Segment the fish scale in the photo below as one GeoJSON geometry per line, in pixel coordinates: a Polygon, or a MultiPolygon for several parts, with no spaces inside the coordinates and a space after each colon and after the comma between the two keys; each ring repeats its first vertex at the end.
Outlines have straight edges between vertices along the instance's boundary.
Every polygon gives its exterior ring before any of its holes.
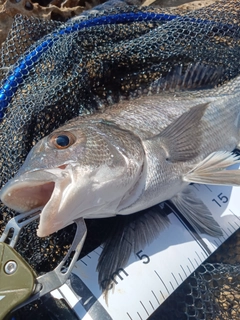
{"type": "MultiPolygon", "coordinates": [[[[82,38],[86,43],[89,37],[92,43],[105,41],[106,45],[97,46],[93,52],[81,51],[82,57],[77,61],[71,54],[66,59],[75,64],[83,64],[90,59],[89,66],[89,73],[83,68],[72,68],[74,74],[80,73],[84,76],[68,79],[71,72],[67,70],[62,80],[58,80],[60,65],[52,74],[47,70],[49,66],[55,67],[54,57],[58,55],[60,63],[62,58],[60,50],[62,45],[71,43],[72,47],[75,40],[70,37],[62,38],[62,44],[55,47],[42,57],[42,63],[38,62],[36,66],[25,76],[24,80],[12,97],[11,101],[7,100],[13,109],[7,112],[0,127],[1,133],[1,149],[3,162],[1,162],[2,179],[1,183],[5,183],[18,169],[32,145],[42,137],[67,120],[83,112],[93,112],[94,108],[107,105],[106,101],[115,102],[121,97],[136,96],[150,90],[154,93],[160,86],[158,82],[154,85],[153,81],[167,76],[176,65],[183,64],[183,71],[189,65],[197,61],[202,61],[214,67],[220,63],[222,69],[220,77],[209,83],[221,83],[238,74],[239,66],[238,27],[238,19],[237,12],[239,4],[234,1],[221,1],[217,5],[188,14],[201,19],[196,24],[193,34],[187,34],[184,38],[176,32],[174,40],[171,32],[174,22],[162,29],[169,37],[163,37],[161,45],[156,46],[159,40],[159,30],[154,31],[148,36],[149,29],[155,29],[159,22],[135,23],[119,26],[93,28],[88,34],[84,32],[82,38]],[[234,37],[229,36],[229,32],[224,33],[223,29],[216,27],[212,38],[204,37],[204,27],[200,33],[197,26],[203,27],[202,19],[211,20],[217,12],[217,20],[228,26],[230,21],[235,23],[235,28],[226,28],[233,31],[234,37]],[[96,77],[95,70],[99,56],[103,67],[101,76],[96,77]],[[108,31],[114,28],[115,33],[119,32],[120,36],[114,46],[114,35],[108,31]],[[82,92],[78,91],[76,87],[79,83],[79,78],[83,84],[82,92]],[[176,43],[176,37],[185,39],[179,47],[176,43]],[[195,48],[187,47],[187,42],[190,37],[195,48]],[[132,44],[129,34],[130,30],[135,44],[132,51],[132,44]],[[121,76],[112,82],[116,75],[116,69],[121,76]],[[142,38],[137,39],[142,33],[146,35],[141,43],[142,38]],[[153,54],[156,60],[153,65],[151,61],[153,54]],[[202,47],[210,48],[203,52],[202,47]],[[129,69],[129,61],[133,70],[129,69]],[[158,51],[162,45],[163,51],[158,51]],[[136,55],[141,51],[143,55],[136,55]],[[65,93],[60,93],[63,88],[65,93]],[[69,87],[71,80],[73,85],[69,87]],[[121,52],[123,57],[121,62],[121,52]]],[[[43,262],[38,268],[37,264],[42,259],[46,264],[53,265],[46,253],[41,253],[43,246],[39,239],[34,239],[33,247],[37,249],[37,254],[31,251],[29,255],[20,243],[19,250],[39,272],[45,268],[43,262]]],[[[0,207],[3,217],[2,229],[12,213],[4,207],[0,207]]],[[[192,24],[186,18],[185,24],[176,23],[176,31],[183,27],[186,31],[192,24]]],[[[139,8],[132,7],[120,8],[120,13],[126,11],[139,13],[139,8]]],[[[17,27],[21,29],[24,19],[19,16],[13,29],[17,27]]],[[[44,33],[44,24],[39,26],[39,22],[32,20],[38,27],[39,35],[44,33]]],[[[118,9],[110,9],[100,14],[107,15],[118,12],[118,9]]],[[[66,239],[71,231],[59,234],[66,239]]],[[[1,85],[7,89],[6,75],[1,85]]],[[[57,244],[58,240],[51,239],[46,242],[57,244]]],[[[176,12],[166,12],[164,14],[176,16],[176,12]]],[[[9,52],[5,51],[4,60],[8,61],[7,56],[9,52]]],[[[61,249],[58,249],[56,256],[61,256],[61,249]]],[[[157,9],[140,9],[148,11],[155,11],[157,9]]],[[[55,22],[53,29],[59,27],[55,22]]],[[[24,236],[21,243],[25,244],[24,236]]],[[[15,40],[9,39],[7,43],[15,40]]],[[[29,33],[33,32],[30,27],[29,33]]],[[[26,241],[28,236],[25,234],[26,241]]],[[[79,46],[78,42],[75,47],[79,46]]]]}

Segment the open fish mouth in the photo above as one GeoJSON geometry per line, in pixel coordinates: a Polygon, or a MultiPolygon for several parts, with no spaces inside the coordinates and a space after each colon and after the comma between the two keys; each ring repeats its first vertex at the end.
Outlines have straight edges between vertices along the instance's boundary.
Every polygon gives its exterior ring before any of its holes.
{"type": "Polygon", "coordinates": [[[55,184],[54,182],[40,182],[36,184],[23,182],[16,184],[12,187],[7,188],[5,192],[1,195],[1,199],[4,204],[14,210],[20,213],[24,213],[32,210],[36,208],[36,209],[44,207],[50,199],[52,195],[54,190],[55,184]]]}
{"type": "Polygon", "coordinates": [[[38,236],[44,237],[55,232],[64,227],[57,219],[57,214],[61,201],[62,194],[69,184],[70,183],[68,174],[63,174],[63,170],[60,168],[55,168],[57,169],[42,171],[44,170],[39,170],[26,172],[19,176],[11,180],[4,186],[0,192],[1,201],[8,207],[20,213],[32,212],[36,209],[37,212],[41,208],[39,229],[37,231],[38,236]],[[61,188],[58,186],[61,185],[61,188]]]}

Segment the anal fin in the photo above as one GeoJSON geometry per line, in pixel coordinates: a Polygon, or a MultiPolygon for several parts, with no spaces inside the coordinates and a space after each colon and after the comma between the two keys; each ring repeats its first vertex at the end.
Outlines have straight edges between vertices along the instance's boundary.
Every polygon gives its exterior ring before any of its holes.
{"type": "Polygon", "coordinates": [[[207,234],[211,236],[216,237],[222,236],[222,231],[219,225],[213,218],[211,213],[207,207],[202,201],[202,200],[197,197],[191,187],[187,186],[184,190],[173,197],[171,201],[187,220],[195,229],[201,233],[207,234]]]}

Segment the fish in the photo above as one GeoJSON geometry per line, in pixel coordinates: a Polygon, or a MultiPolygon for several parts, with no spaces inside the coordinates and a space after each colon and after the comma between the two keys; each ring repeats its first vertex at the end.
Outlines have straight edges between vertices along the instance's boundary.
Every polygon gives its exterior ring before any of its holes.
{"type": "MultiPolygon", "coordinates": [[[[45,237],[65,227],[80,218],[89,219],[112,217],[118,215],[129,215],[151,207],[169,199],[198,232],[208,234],[215,237],[222,235],[221,227],[213,218],[208,208],[195,194],[189,185],[193,183],[236,186],[240,186],[240,170],[224,170],[234,164],[240,163],[240,157],[231,152],[239,146],[240,112],[240,76],[219,87],[210,89],[164,92],[142,96],[132,100],[123,100],[111,106],[102,112],[80,116],[71,120],[42,139],[33,147],[19,171],[0,191],[0,199],[8,207],[21,213],[41,210],[40,220],[37,232],[38,237],[45,237]]],[[[158,219],[160,227],[165,226],[165,221],[158,219]]]]}

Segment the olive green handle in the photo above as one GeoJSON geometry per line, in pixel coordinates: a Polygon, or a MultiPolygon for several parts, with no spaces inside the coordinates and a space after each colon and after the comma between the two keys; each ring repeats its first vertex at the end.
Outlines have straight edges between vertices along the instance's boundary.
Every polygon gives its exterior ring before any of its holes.
{"type": "Polygon", "coordinates": [[[4,319],[10,312],[20,304],[26,300],[33,293],[35,282],[36,277],[33,270],[31,268],[17,252],[11,247],[5,243],[0,242],[0,320],[4,319]]]}

